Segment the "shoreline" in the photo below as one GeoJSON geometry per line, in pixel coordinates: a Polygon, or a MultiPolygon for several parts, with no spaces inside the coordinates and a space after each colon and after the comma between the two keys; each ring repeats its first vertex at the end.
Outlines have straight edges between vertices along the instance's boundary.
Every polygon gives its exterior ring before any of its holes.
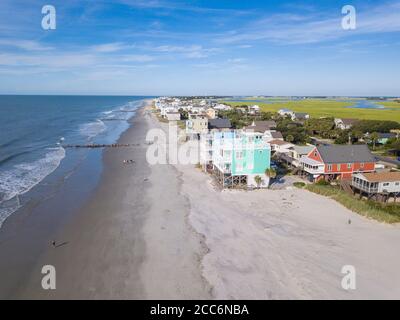
{"type": "Polygon", "coordinates": [[[103,172],[99,184],[85,203],[57,233],[56,241],[61,245],[55,248],[49,247],[36,263],[28,280],[13,296],[17,298],[38,299],[177,299],[201,299],[210,298],[208,286],[201,277],[199,253],[202,249],[199,239],[187,225],[188,204],[186,199],[179,194],[180,185],[176,170],[168,165],[149,167],[144,156],[147,146],[144,142],[149,124],[146,120],[145,107],[141,107],[130,121],[130,126],[121,136],[117,143],[130,143],[141,144],[136,148],[118,148],[114,150],[103,150],[103,172]],[[57,289],[48,291],[41,289],[41,267],[45,264],[55,265],[57,275],[57,289]],[[134,164],[123,164],[124,159],[134,159],[134,164]],[[160,196],[166,196],[161,203],[160,196]]]}
{"type": "MultiPolygon", "coordinates": [[[[52,241],[56,239],[56,235],[72,220],[83,206],[93,195],[99,183],[103,170],[103,149],[95,149],[88,151],[84,149],[77,149],[67,156],[53,174],[47,176],[25,196],[30,200],[6,219],[0,229],[0,283],[0,299],[9,299],[18,296],[28,280],[36,271],[34,267],[51,246],[52,241]]],[[[111,132],[112,137],[118,140],[129,127],[129,122],[127,128],[118,134],[115,130],[111,132]]]]}

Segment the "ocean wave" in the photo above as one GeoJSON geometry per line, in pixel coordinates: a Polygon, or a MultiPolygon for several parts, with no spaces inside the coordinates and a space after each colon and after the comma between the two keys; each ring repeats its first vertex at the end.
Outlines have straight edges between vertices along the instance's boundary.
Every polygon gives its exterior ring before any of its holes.
{"type": "Polygon", "coordinates": [[[61,147],[57,147],[55,148],[47,148],[48,151],[44,157],[30,163],[23,163],[16,165],[11,169],[0,173],[0,226],[5,219],[16,210],[19,208],[19,204],[10,206],[7,203],[15,197],[25,193],[30,190],[58,167],[65,156],[65,149],[61,147]]]}
{"type": "Polygon", "coordinates": [[[22,152],[17,152],[13,154],[10,154],[2,158],[0,158],[0,165],[5,163],[11,160],[21,156],[25,154],[29,154],[31,152],[27,151],[20,151],[22,152]]]}
{"type": "Polygon", "coordinates": [[[91,122],[85,124],[80,127],[80,134],[90,139],[94,138],[96,136],[102,132],[106,130],[106,126],[103,121],[102,122],[99,118],[97,121],[91,122]]]}
{"type": "Polygon", "coordinates": [[[10,215],[21,207],[20,205],[9,206],[11,207],[1,208],[0,206],[0,229],[3,223],[10,215]]]}

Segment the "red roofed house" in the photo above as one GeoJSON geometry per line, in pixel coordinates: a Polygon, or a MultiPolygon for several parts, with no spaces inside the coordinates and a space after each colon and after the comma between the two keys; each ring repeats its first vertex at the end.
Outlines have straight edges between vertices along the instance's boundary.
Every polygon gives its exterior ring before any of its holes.
{"type": "Polygon", "coordinates": [[[353,173],[362,172],[373,172],[375,169],[375,158],[371,153],[366,145],[329,145],[327,146],[321,145],[315,147],[307,156],[303,156],[300,161],[304,172],[307,174],[310,181],[317,181],[321,179],[329,180],[338,179],[350,179],[353,173]]]}

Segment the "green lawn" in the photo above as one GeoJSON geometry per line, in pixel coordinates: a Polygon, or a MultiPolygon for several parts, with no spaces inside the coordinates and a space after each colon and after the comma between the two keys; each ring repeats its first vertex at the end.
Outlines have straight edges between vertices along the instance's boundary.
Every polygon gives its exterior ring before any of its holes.
{"type": "Polygon", "coordinates": [[[302,112],[310,114],[311,117],[335,117],[350,118],[374,120],[392,120],[400,122],[400,103],[394,102],[378,102],[378,103],[394,110],[366,109],[346,108],[349,104],[349,102],[332,100],[318,99],[310,99],[290,101],[282,101],[271,99],[264,99],[269,101],[269,103],[265,103],[256,101],[250,101],[253,99],[249,98],[249,100],[243,101],[220,101],[233,106],[237,106],[247,104],[258,104],[263,112],[275,112],[282,108],[286,108],[298,112],[302,112]]]}

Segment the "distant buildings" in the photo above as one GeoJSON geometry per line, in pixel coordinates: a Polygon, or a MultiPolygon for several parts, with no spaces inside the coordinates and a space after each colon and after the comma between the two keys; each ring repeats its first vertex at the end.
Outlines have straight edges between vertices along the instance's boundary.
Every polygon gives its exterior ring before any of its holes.
{"type": "Polygon", "coordinates": [[[287,142],[282,139],[283,140],[278,139],[274,139],[267,142],[271,145],[271,151],[278,153],[289,153],[290,149],[290,148],[294,146],[292,143],[287,142]]]}
{"type": "Polygon", "coordinates": [[[358,119],[342,118],[336,118],[334,119],[335,127],[342,130],[347,130],[351,128],[355,123],[359,121],[358,119]]]}
{"type": "Polygon", "coordinates": [[[306,113],[296,112],[293,111],[288,109],[281,109],[277,112],[280,116],[285,117],[289,116],[290,117],[292,121],[304,121],[310,118],[309,114],[306,113]]]}
{"type": "Polygon", "coordinates": [[[203,115],[193,114],[189,114],[189,117],[187,121],[186,119],[186,134],[190,136],[197,135],[198,135],[208,130],[208,119],[207,117],[203,115]]]}
{"type": "Polygon", "coordinates": [[[228,105],[222,104],[216,104],[214,107],[215,110],[220,111],[228,111],[232,109],[233,108],[228,105]]]}
{"type": "Polygon", "coordinates": [[[254,105],[252,106],[248,106],[248,114],[252,115],[256,115],[260,113],[260,107],[258,105],[254,105]]]}
{"type": "Polygon", "coordinates": [[[209,119],[208,124],[208,128],[209,130],[218,129],[218,130],[225,129],[230,129],[232,126],[230,120],[225,118],[218,118],[214,119],[209,119]]]}
{"type": "Polygon", "coordinates": [[[273,130],[276,129],[276,122],[272,120],[267,120],[265,121],[253,121],[251,125],[244,127],[245,130],[251,130],[255,132],[263,133],[269,130],[273,130]]]}
{"type": "Polygon", "coordinates": [[[169,121],[179,121],[181,119],[181,115],[180,112],[170,111],[169,111],[165,113],[165,118],[169,121]]]}
{"type": "Polygon", "coordinates": [[[205,110],[205,115],[210,119],[215,119],[217,116],[217,111],[215,109],[210,107],[211,108],[209,108],[205,110]]]}
{"type": "Polygon", "coordinates": [[[293,117],[292,118],[293,121],[304,121],[310,118],[310,115],[306,113],[295,112],[293,117]]]}
{"type": "Polygon", "coordinates": [[[278,114],[283,117],[289,116],[291,118],[295,117],[294,116],[294,112],[292,110],[286,109],[280,109],[279,111],[278,109],[278,114]]]}
{"type": "Polygon", "coordinates": [[[389,140],[390,139],[396,138],[397,135],[394,133],[378,133],[378,138],[377,143],[382,144],[386,144],[389,140]]]}
{"type": "Polygon", "coordinates": [[[262,134],[263,138],[265,142],[269,142],[273,140],[279,140],[283,141],[284,140],[282,135],[281,132],[275,130],[276,126],[276,122],[272,120],[269,120],[265,121],[253,121],[251,125],[245,127],[242,129],[248,132],[254,132],[262,134]]]}

